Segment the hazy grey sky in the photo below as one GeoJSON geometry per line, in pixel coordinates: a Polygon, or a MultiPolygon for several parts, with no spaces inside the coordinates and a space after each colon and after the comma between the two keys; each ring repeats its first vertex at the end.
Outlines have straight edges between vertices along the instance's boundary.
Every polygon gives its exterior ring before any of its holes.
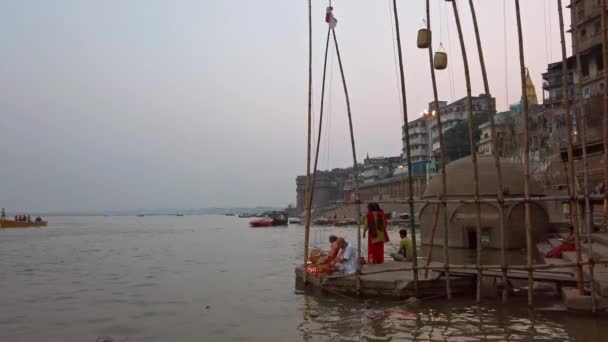
{"type": "MultiPolygon", "coordinates": [[[[4,0],[0,2],[0,206],[21,210],[130,209],[134,208],[281,205],[295,201],[295,175],[305,172],[307,81],[307,1],[264,0],[202,1],[109,0],[103,1],[69,0],[4,0]]],[[[401,117],[394,58],[389,0],[334,0],[339,42],[350,92],[359,159],[369,155],[399,155],[401,148],[401,117]]],[[[475,0],[492,88],[500,110],[519,99],[520,94],[514,1],[506,0],[507,10],[503,13],[503,0],[475,0]],[[507,45],[508,84],[505,79],[503,14],[507,20],[507,45]]],[[[400,0],[399,4],[410,119],[414,119],[432,98],[427,51],[415,48],[415,37],[424,17],[424,0],[400,0]]],[[[560,59],[556,0],[521,0],[527,61],[541,98],[541,75],[548,61],[560,59]]],[[[441,42],[449,54],[454,86],[451,91],[449,71],[438,72],[440,98],[449,101],[465,96],[463,71],[452,9],[442,0],[432,0],[434,48],[441,42]]],[[[321,168],[343,167],[352,164],[344,101],[335,57],[328,95],[329,131],[322,149],[321,168]]],[[[323,20],[327,1],[313,0],[314,68],[315,114],[318,110],[323,47],[327,27],[323,20]]],[[[467,0],[459,1],[472,73],[474,94],[483,92],[467,0]]],[[[566,8],[566,25],[571,22],[566,8]]]]}

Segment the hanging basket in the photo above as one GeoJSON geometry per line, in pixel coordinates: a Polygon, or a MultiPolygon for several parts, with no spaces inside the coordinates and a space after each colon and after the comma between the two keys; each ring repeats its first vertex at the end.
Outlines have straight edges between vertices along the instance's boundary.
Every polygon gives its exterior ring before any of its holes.
{"type": "Polygon", "coordinates": [[[440,42],[440,44],[439,48],[437,52],[435,52],[433,62],[434,68],[437,70],[443,70],[447,68],[448,62],[448,58],[447,54],[444,49],[442,44],[440,42]]]}
{"type": "Polygon", "coordinates": [[[423,28],[418,31],[417,40],[417,47],[423,49],[425,49],[430,47],[432,42],[432,31],[426,28],[423,28]]]}

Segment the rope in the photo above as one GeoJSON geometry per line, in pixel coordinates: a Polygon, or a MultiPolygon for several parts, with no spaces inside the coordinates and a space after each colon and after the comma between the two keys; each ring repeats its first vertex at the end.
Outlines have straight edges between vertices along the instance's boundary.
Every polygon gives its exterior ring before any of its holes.
{"type": "MultiPolygon", "coordinates": [[[[451,37],[449,27],[448,13],[447,6],[445,2],[443,2],[443,5],[447,7],[443,9],[445,10],[444,11],[446,26],[447,35],[448,51],[448,55],[453,56],[452,51],[453,51],[451,45],[451,37]]],[[[449,82],[450,92],[450,100],[454,102],[455,96],[455,89],[454,76],[453,71],[454,67],[450,68],[448,68],[449,82]]]]}
{"type": "Polygon", "coordinates": [[[394,19],[393,8],[391,2],[393,0],[388,0],[389,10],[389,14],[391,25],[391,30],[393,53],[393,62],[395,79],[396,87],[396,92],[395,94],[398,100],[400,113],[403,115],[403,110],[402,99],[400,95],[399,96],[401,86],[399,82],[397,59],[396,44],[394,26],[394,19]]]}
{"type": "Polygon", "coordinates": [[[505,79],[505,99],[507,107],[509,106],[509,94],[508,73],[509,75],[508,68],[508,64],[507,41],[507,22],[506,1],[508,0],[503,0],[503,41],[504,57],[504,61],[505,69],[504,67],[505,79]]]}

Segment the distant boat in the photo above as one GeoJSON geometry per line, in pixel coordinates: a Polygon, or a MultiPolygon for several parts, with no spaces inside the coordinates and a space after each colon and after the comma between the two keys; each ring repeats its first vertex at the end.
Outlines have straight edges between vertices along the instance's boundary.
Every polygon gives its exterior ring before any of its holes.
{"type": "Polygon", "coordinates": [[[260,218],[262,219],[257,219],[252,221],[249,223],[250,227],[254,228],[259,227],[270,227],[274,225],[274,220],[271,218],[260,218]]]}
{"type": "Polygon", "coordinates": [[[227,213],[223,215],[227,216],[235,216],[235,214],[233,213],[227,213]]]}
{"type": "Polygon", "coordinates": [[[290,218],[289,221],[290,224],[301,224],[302,222],[303,221],[299,218],[290,218]]]}
{"type": "Polygon", "coordinates": [[[0,220],[0,228],[17,228],[38,227],[42,227],[47,226],[48,221],[30,222],[17,221],[7,220],[0,220]]]}
{"type": "Polygon", "coordinates": [[[253,217],[253,214],[245,213],[241,213],[243,214],[239,214],[238,217],[241,218],[249,218],[253,217]]]}
{"type": "Polygon", "coordinates": [[[142,214],[137,214],[136,217],[143,217],[146,215],[142,214]]]}
{"type": "Polygon", "coordinates": [[[177,213],[176,216],[180,217],[185,215],[182,213],[177,213]]]}

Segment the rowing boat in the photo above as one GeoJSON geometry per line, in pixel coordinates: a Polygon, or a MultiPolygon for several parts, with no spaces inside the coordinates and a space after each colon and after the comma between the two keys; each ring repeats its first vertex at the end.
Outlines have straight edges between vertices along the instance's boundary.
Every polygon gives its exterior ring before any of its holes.
{"type": "Polygon", "coordinates": [[[47,226],[48,221],[32,222],[27,222],[8,220],[0,220],[0,228],[17,228],[38,227],[42,227],[47,226]]]}

